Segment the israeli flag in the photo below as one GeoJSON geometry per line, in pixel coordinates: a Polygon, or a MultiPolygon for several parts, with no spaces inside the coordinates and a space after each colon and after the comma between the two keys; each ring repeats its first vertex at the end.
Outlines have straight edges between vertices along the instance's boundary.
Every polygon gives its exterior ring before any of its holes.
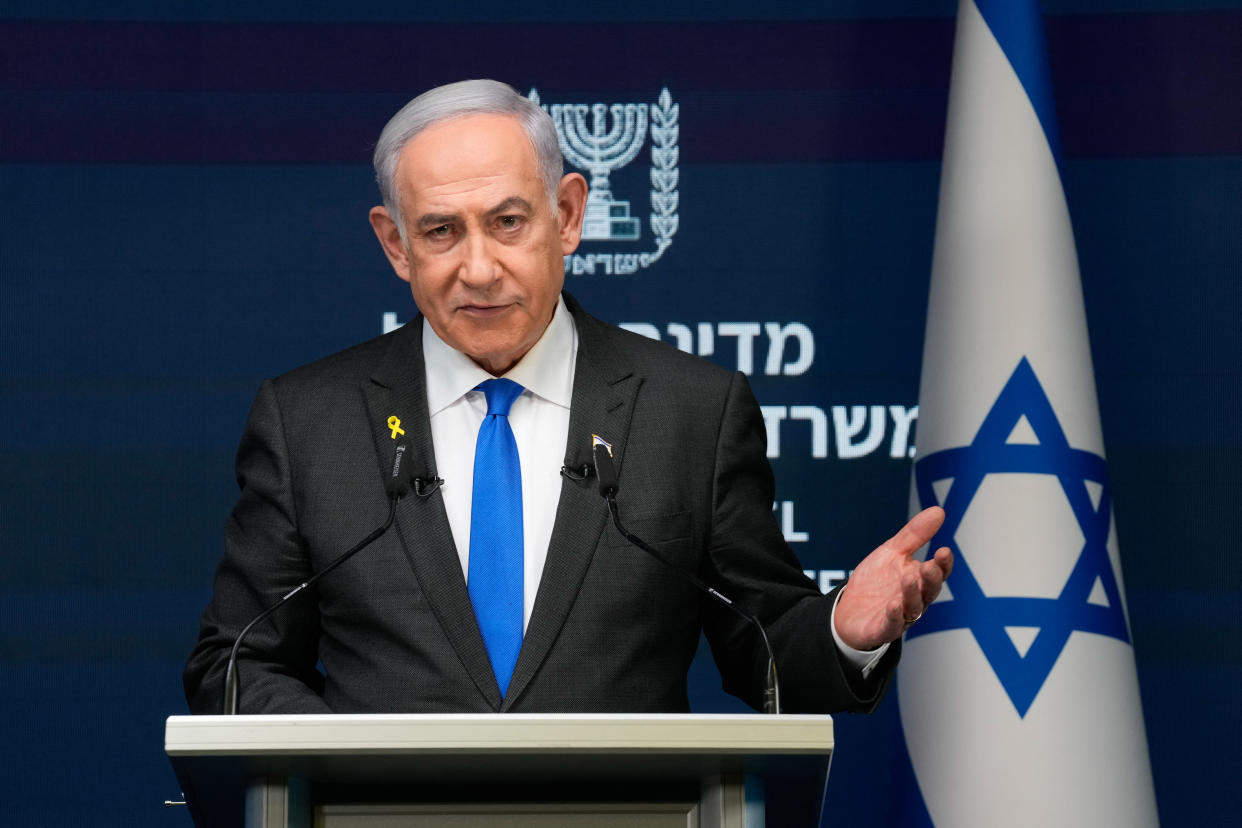
{"type": "Polygon", "coordinates": [[[948,518],[931,546],[949,545],[957,559],[943,594],[908,631],[897,683],[901,724],[916,785],[909,786],[916,808],[938,826],[1144,826],[1158,823],[1130,634],[1076,254],[1059,168],[1060,152],[1039,8],[1037,0],[963,0],[959,5],[922,374],[912,508],[943,505],[948,518]]]}

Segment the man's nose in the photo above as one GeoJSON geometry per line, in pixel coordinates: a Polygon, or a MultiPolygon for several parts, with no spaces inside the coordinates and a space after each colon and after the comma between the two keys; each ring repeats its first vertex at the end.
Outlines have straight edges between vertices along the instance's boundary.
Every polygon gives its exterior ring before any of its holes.
{"type": "Polygon", "coordinates": [[[462,282],[473,287],[485,287],[497,279],[499,275],[499,267],[495,254],[493,242],[483,233],[470,233],[464,241],[459,277],[462,282]]]}

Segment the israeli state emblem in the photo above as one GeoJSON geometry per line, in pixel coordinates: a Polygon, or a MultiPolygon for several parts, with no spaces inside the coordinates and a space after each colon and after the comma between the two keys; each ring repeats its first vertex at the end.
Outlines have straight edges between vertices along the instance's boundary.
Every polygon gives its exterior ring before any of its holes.
{"type": "Polygon", "coordinates": [[[588,176],[589,186],[582,237],[586,249],[565,257],[565,273],[577,275],[602,274],[629,275],[656,262],[670,246],[678,228],[679,106],[664,87],[654,103],[542,103],[538,91],[532,88],[527,97],[549,113],[557,127],[560,148],[565,160],[588,176]],[[614,175],[639,157],[649,137],[650,141],[648,177],[650,213],[645,229],[640,216],[632,213],[632,202],[614,193],[614,175]]]}

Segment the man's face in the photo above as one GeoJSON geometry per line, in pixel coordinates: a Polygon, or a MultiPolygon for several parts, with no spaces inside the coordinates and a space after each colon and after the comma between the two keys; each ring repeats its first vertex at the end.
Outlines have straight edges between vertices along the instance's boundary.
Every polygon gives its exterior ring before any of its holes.
{"type": "Polygon", "coordinates": [[[560,183],[557,207],[552,206],[538,172],[533,147],[517,120],[503,115],[477,114],[445,121],[426,129],[405,146],[398,160],[396,183],[406,237],[403,243],[391,218],[382,206],[372,209],[371,222],[397,274],[410,284],[414,300],[438,336],[495,376],[508,371],[537,342],[551,320],[563,282],[563,257],[575,249],[579,239],[587,185],[580,175],[567,175],[560,183]]]}

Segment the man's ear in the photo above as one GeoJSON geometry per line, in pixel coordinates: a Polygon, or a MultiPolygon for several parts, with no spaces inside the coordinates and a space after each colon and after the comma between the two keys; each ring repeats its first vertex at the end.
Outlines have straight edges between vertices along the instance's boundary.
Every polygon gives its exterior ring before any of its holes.
{"type": "Polygon", "coordinates": [[[569,255],[577,249],[581,237],[588,186],[584,177],[576,172],[564,175],[559,184],[557,203],[560,225],[560,235],[562,247],[562,255],[569,255]]]}
{"type": "Polygon", "coordinates": [[[370,222],[380,244],[398,277],[408,283],[410,279],[410,265],[407,246],[401,237],[398,226],[384,206],[375,206],[370,211],[369,216],[370,222]]]}

